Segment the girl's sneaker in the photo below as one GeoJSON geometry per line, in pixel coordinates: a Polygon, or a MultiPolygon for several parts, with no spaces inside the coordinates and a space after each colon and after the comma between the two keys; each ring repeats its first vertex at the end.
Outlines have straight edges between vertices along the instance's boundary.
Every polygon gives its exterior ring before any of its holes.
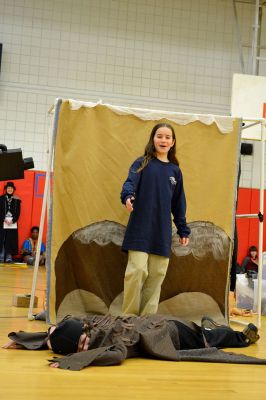
{"type": "Polygon", "coordinates": [[[260,337],[258,333],[258,329],[254,324],[250,323],[249,323],[247,327],[244,329],[242,333],[243,333],[246,339],[245,339],[248,344],[252,344],[257,342],[257,341],[260,337]]]}

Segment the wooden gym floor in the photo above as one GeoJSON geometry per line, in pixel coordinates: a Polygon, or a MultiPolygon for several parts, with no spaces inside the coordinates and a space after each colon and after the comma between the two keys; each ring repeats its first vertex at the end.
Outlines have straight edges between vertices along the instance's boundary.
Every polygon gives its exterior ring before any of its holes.
{"type": "MultiPolygon", "coordinates": [[[[224,400],[235,399],[266,399],[266,365],[249,365],[217,364],[194,362],[172,362],[142,359],[134,359],[126,360],[121,366],[109,367],[90,367],[79,372],[59,370],[48,367],[47,359],[53,355],[50,351],[7,350],[0,348],[0,400],[25,400],[92,399],[114,399],[118,400],[133,399],[139,400],[154,399],[187,399],[207,400],[220,399],[224,400]]],[[[30,294],[33,272],[32,268],[12,265],[8,266],[0,263],[0,346],[7,342],[7,332],[19,330],[32,331],[46,331],[46,323],[36,321],[27,321],[27,308],[19,308],[12,306],[12,298],[14,294],[30,294]]],[[[266,358],[266,317],[262,319],[261,338],[258,343],[245,349],[236,349],[235,352],[266,358]]],[[[42,310],[45,291],[45,268],[41,267],[38,274],[38,289],[36,293],[39,300],[39,309],[34,310],[37,312],[42,310]]],[[[245,322],[255,321],[254,317],[245,318],[245,322]]],[[[232,327],[242,329],[243,327],[232,324],[232,327]]]]}

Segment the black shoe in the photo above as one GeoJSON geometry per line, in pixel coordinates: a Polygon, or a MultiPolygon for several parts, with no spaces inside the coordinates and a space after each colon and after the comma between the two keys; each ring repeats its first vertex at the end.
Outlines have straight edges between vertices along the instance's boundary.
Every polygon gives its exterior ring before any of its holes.
{"type": "Polygon", "coordinates": [[[242,333],[244,334],[246,343],[251,344],[253,344],[257,342],[257,341],[260,337],[258,334],[258,329],[254,324],[250,323],[249,323],[247,327],[244,329],[242,333]]]}
{"type": "Polygon", "coordinates": [[[202,328],[210,330],[215,329],[221,327],[226,327],[228,326],[224,325],[218,323],[211,318],[207,316],[203,316],[201,320],[201,326],[202,328]]]}

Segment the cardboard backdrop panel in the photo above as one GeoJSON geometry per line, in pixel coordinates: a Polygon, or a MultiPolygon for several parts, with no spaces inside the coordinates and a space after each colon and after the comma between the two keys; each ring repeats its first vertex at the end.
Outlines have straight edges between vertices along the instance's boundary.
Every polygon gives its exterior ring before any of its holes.
{"type": "MultiPolygon", "coordinates": [[[[120,191],[132,162],[143,153],[151,131],[157,120],[144,120],[133,115],[120,115],[106,106],[82,107],[77,110],[72,110],[68,101],[64,101],[61,106],[56,139],[52,218],[50,235],[51,247],[48,276],[48,309],[51,322],[67,313],[102,312],[120,313],[123,285],[123,279],[127,257],[120,249],[129,214],[120,202],[120,191]]],[[[197,121],[182,126],[169,120],[175,130],[177,139],[177,155],[184,178],[184,183],[187,200],[187,219],[192,228],[191,245],[185,249],[179,247],[176,233],[173,238],[173,249],[168,272],[162,290],[160,312],[184,313],[197,319],[201,313],[206,313],[208,304],[213,313],[222,316],[226,314],[225,294],[227,286],[229,261],[235,206],[235,195],[239,148],[239,120],[234,120],[232,131],[226,134],[220,132],[216,124],[207,125],[197,121]]]]}

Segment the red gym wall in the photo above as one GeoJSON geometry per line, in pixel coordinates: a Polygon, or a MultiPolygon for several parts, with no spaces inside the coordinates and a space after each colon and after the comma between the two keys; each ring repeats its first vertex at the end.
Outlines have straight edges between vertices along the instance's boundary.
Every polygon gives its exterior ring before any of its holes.
{"type": "MultiPolygon", "coordinates": [[[[16,180],[13,181],[16,187],[15,195],[19,197],[22,201],[21,206],[21,212],[20,217],[18,222],[19,244],[20,249],[25,239],[30,236],[30,230],[32,226],[39,226],[40,222],[41,212],[43,196],[45,179],[45,172],[41,171],[25,171],[25,175],[24,179],[16,180]]],[[[46,241],[47,223],[45,219],[45,224],[44,229],[43,238],[44,244],[46,241]]],[[[4,186],[6,182],[0,182],[0,194],[4,194],[4,186]]]]}
{"type": "MultiPolygon", "coordinates": [[[[30,234],[31,227],[35,225],[39,226],[40,222],[41,211],[43,196],[45,177],[45,171],[25,171],[25,178],[22,180],[15,180],[16,194],[22,200],[21,209],[21,215],[19,221],[19,248],[21,248],[23,242],[30,234]]],[[[238,239],[238,261],[240,264],[245,256],[246,256],[248,248],[252,245],[258,246],[258,219],[237,219],[238,239]]],[[[259,211],[259,189],[252,189],[240,188],[238,194],[238,201],[237,214],[257,214],[259,211]]],[[[43,239],[44,243],[46,240],[47,225],[45,220],[43,239]]],[[[264,228],[264,240],[263,249],[266,249],[266,222],[264,228]]],[[[0,182],[0,192],[2,195],[5,182],[0,182]]]]}
{"type": "MultiPolygon", "coordinates": [[[[247,254],[248,248],[253,245],[258,246],[258,237],[259,223],[258,218],[254,219],[237,219],[238,241],[238,262],[241,263],[243,259],[247,254]]],[[[238,201],[237,214],[259,214],[259,189],[255,189],[239,188],[238,195],[238,201]]],[[[266,224],[264,220],[264,235],[263,252],[266,248],[266,224]]],[[[264,192],[264,203],[265,201],[265,190],[264,192]]],[[[264,211],[261,212],[264,214],[264,211]]]]}

